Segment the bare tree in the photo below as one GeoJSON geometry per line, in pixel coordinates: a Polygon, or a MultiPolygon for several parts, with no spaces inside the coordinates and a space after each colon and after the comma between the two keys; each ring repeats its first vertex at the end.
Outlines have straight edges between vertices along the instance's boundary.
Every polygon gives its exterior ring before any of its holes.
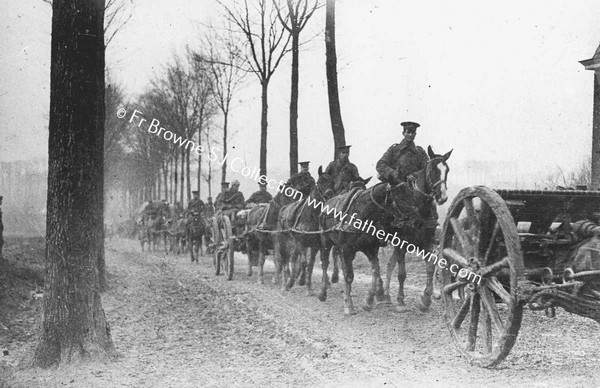
{"type": "Polygon", "coordinates": [[[277,2],[274,2],[278,16],[282,24],[289,33],[291,37],[292,64],[291,75],[290,121],[290,149],[289,153],[290,159],[290,176],[298,172],[298,107],[299,85],[299,56],[300,34],[315,11],[318,7],[318,0],[313,0],[309,6],[308,0],[296,0],[295,5],[293,0],[287,0],[287,4],[289,21],[285,20],[277,2]]]}
{"type": "MultiPolygon", "coordinates": [[[[247,69],[243,68],[245,61],[242,53],[236,41],[235,37],[231,32],[231,26],[224,32],[216,30],[215,26],[209,26],[208,33],[203,40],[204,52],[196,53],[193,57],[199,62],[208,64],[213,79],[212,82],[213,87],[212,94],[216,104],[223,114],[223,137],[222,135],[223,156],[227,155],[228,127],[228,120],[231,107],[231,103],[234,95],[243,84],[245,77],[248,73],[247,69]]],[[[222,167],[221,182],[225,182],[227,173],[227,162],[225,158],[222,167]]]]}
{"type": "MultiPolygon", "coordinates": [[[[260,175],[266,175],[267,171],[268,94],[268,87],[272,76],[279,65],[284,55],[289,51],[288,47],[290,40],[290,36],[278,21],[277,11],[269,0],[251,0],[253,10],[250,10],[249,0],[243,0],[243,6],[238,5],[242,1],[236,1],[232,6],[226,6],[223,2],[218,0],[225,12],[226,19],[234,25],[243,34],[245,41],[243,57],[251,72],[257,76],[261,84],[261,125],[260,148],[260,175]]],[[[284,21],[288,22],[287,15],[284,21]]]]}
{"type": "Polygon", "coordinates": [[[337,60],[335,38],[335,0],[326,0],[325,44],[326,48],[326,70],[328,93],[330,117],[334,141],[334,159],[337,157],[338,147],[346,145],[345,138],[345,131],[342,120],[339,96],[337,74],[337,60]]]}
{"type": "Polygon", "coordinates": [[[105,53],[103,23],[104,17],[104,0],[54,0],[53,5],[51,51],[51,97],[50,101],[46,252],[46,270],[43,306],[44,311],[39,340],[33,356],[33,365],[44,367],[80,360],[103,358],[112,354],[114,348],[102,305],[98,280],[98,261],[104,255],[103,206],[103,159],[105,104],[104,98],[105,84],[104,77],[105,53]]]}

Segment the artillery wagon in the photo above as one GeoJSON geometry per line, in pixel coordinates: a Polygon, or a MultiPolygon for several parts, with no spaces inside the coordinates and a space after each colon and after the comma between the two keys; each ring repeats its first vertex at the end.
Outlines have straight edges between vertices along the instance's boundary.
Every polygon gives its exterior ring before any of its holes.
{"type": "Polygon", "coordinates": [[[460,350],[472,363],[486,367],[497,365],[508,355],[516,340],[525,307],[535,311],[544,310],[547,316],[553,318],[557,307],[578,315],[600,321],[600,227],[598,223],[600,216],[600,191],[570,190],[492,190],[482,185],[462,189],[450,206],[442,231],[440,251],[449,267],[453,264],[470,271],[441,271],[441,296],[444,307],[444,316],[451,335],[460,350]]]}

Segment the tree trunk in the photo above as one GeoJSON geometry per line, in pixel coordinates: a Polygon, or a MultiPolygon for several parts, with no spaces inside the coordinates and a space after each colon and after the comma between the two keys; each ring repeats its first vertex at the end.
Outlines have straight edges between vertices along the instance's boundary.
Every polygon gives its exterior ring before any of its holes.
{"type": "Polygon", "coordinates": [[[179,158],[178,157],[179,153],[176,149],[175,153],[174,162],[174,176],[173,197],[173,204],[176,200],[177,202],[178,194],[178,183],[179,185],[178,176],[178,162],[179,158]]]}
{"type": "Polygon", "coordinates": [[[345,132],[342,120],[338,89],[337,72],[337,62],[335,42],[335,0],[327,0],[326,5],[325,46],[326,44],[326,71],[328,91],[330,117],[334,141],[334,161],[337,157],[338,147],[345,145],[345,132]]]}
{"type": "Polygon", "coordinates": [[[103,207],[103,178],[105,58],[103,29],[104,0],[53,0],[51,51],[51,93],[49,135],[49,154],[46,237],[46,271],[43,304],[44,312],[38,343],[32,360],[34,366],[46,367],[78,360],[91,360],[104,359],[113,354],[114,348],[101,302],[98,273],[98,264],[104,254],[103,207]]]}
{"type": "MultiPolygon", "coordinates": [[[[188,204],[191,198],[191,181],[190,160],[190,151],[187,147],[185,150],[186,158],[186,198],[188,204]]],[[[183,206],[183,201],[181,205],[183,206]]]]}
{"type": "Polygon", "coordinates": [[[290,177],[298,172],[298,99],[299,77],[299,32],[297,33],[292,33],[292,62],[291,85],[290,112],[290,150],[289,154],[290,158],[290,177]]]}
{"type": "Polygon", "coordinates": [[[185,170],[185,149],[181,149],[181,170],[180,191],[180,198],[179,200],[181,205],[183,206],[184,200],[184,190],[185,170]]]}
{"type": "Polygon", "coordinates": [[[221,182],[226,182],[227,163],[226,159],[224,159],[227,154],[227,150],[228,122],[228,110],[226,109],[223,111],[224,115],[223,137],[223,152],[222,177],[221,182]]]}
{"type": "Polygon", "coordinates": [[[163,161],[163,171],[164,191],[164,197],[170,202],[169,198],[168,183],[168,162],[163,161]]]}
{"type": "Polygon", "coordinates": [[[261,127],[260,150],[260,175],[267,175],[267,137],[268,123],[267,119],[268,109],[268,86],[269,80],[262,80],[261,83],[262,89],[261,100],[262,104],[261,117],[261,127]]]}
{"type": "MultiPolygon", "coordinates": [[[[197,191],[199,192],[199,196],[200,198],[201,190],[201,161],[202,163],[201,153],[198,153],[198,160],[197,181],[197,191]]],[[[202,125],[199,125],[198,132],[198,145],[202,145],[201,136],[201,129],[202,125]]]]}

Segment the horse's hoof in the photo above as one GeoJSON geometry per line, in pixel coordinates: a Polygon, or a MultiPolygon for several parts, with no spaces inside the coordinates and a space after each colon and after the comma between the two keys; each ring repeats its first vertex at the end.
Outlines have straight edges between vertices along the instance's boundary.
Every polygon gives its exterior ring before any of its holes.
{"type": "Polygon", "coordinates": [[[247,276],[250,277],[251,277],[253,273],[251,267],[247,272],[247,276]]]}
{"type": "Polygon", "coordinates": [[[298,285],[300,286],[304,286],[306,284],[305,279],[301,278],[298,281],[298,285]]]}
{"type": "Polygon", "coordinates": [[[323,292],[321,292],[318,297],[319,301],[324,302],[325,302],[327,298],[327,294],[323,292]]]}
{"type": "Polygon", "coordinates": [[[402,304],[403,305],[399,305],[395,307],[396,312],[401,313],[405,313],[409,311],[410,310],[406,305],[402,304]]]}
{"type": "Polygon", "coordinates": [[[344,315],[348,316],[355,315],[357,313],[353,307],[345,307],[344,310],[344,315]]]}
{"type": "Polygon", "coordinates": [[[334,283],[338,283],[339,279],[339,277],[338,273],[334,272],[332,275],[331,282],[334,283]]]}
{"type": "Polygon", "coordinates": [[[389,294],[385,293],[387,294],[380,295],[376,295],[375,298],[378,303],[391,303],[391,299],[389,294]]]}

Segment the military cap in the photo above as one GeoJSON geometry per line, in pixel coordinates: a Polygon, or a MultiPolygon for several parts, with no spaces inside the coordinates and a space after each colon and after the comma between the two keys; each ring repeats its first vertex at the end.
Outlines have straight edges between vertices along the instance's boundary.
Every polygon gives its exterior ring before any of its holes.
{"type": "Polygon", "coordinates": [[[404,129],[402,130],[409,130],[416,131],[417,128],[420,127],[420,124],[413,122],[407,121],[409,122],[402,122],[401,125],[404,129]]]}
{"type": "Polygon", "coordinates": [[[193,192],[192,190],[192,194],[197,195],[199,194],[199,191],[198,190],[194,190],[193,192]]]}
{"type": "Polygon", "coordinates": [[[221,182],[221,186],[224,187],[229,187],[229,184],[231,183],[227,182],[221,182]]]}
{"type": "Polygon", "coordinates": [[[260,182],[258,183],[259,187],[265,187],[268,185],[266,184],[268,183],[260,182]]]}
{"type": "Polygon", "coordinates": [[[305,161],[303,162],[299,162],[299,165],[302,167],[308,167],[310,162],[309,161],[305,161]]]}
{"type": "Polygon", "coordinates": [[[342,146],[338,146],[337,149],[341,151],[349,151],[350,147],[352,146],[350,145],[346,145],[342,146]]]}

